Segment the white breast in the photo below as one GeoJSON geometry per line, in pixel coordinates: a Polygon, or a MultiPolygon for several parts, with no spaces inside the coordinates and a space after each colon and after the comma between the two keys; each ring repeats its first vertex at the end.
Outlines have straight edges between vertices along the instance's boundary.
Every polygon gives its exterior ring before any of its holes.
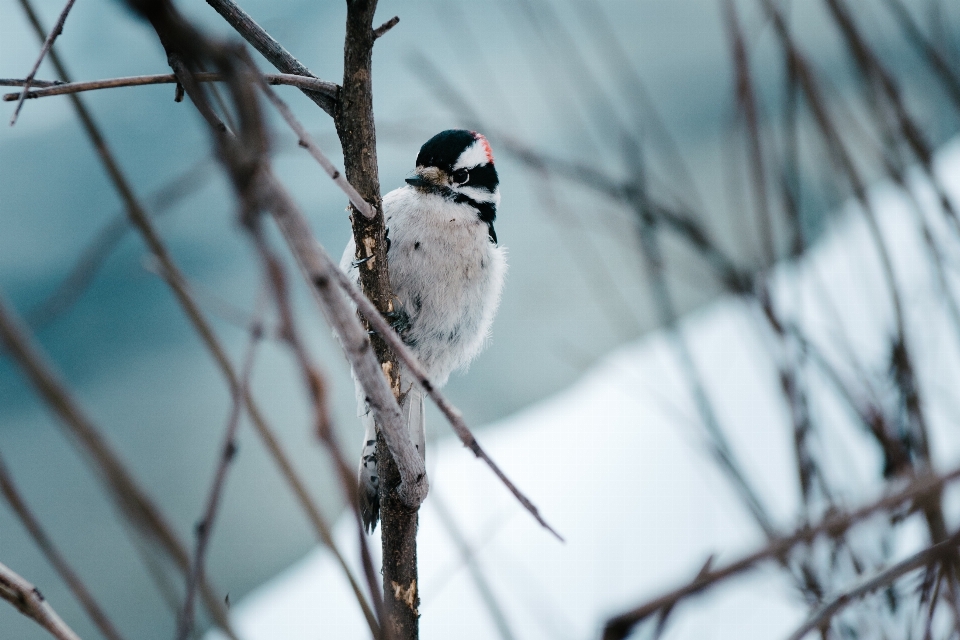
{"type": "MultiPolygon", "coordinates": [[[[431,380],[438,385],[445,384],[451,372],[468,364],[483,348],[498,306],[506,268],[505,250],[490,242],[487,225],[479,219],[476,209],[466,204],[457,204],[434,194],[423,194],[408,185],[386,195],[383,202],[386,223],[391,243],[388,257],[392,287],[411,323],[403,336],[426,368],[431,380]]],[[[346,249],[341,266],[346,268],[356,256],[352,239],[346,249]]],[[[350,276],[358,276],[354,267],[350,276]]]]}

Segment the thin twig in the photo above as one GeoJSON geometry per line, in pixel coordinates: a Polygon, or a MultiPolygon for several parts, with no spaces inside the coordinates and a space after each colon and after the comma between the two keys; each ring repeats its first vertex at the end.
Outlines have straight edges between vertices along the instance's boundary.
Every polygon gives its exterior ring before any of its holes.
{"type": "Polygon", "coordinates": [[[288,245],[301,267],[329,324],[333,327],[355,374],[366,392],[377,423],[387,442],[387,446],[397,461],[403,480],[397,491],[404,501],[411,506],[420,504],[428,491],[426,471],[423,462],[406,432],[400,410],[382,370],[370,346],[370,339],[341,293],[340,276],[346,277],[322,246],[314,240],[309,223],[294,201],[289,197],[276,180],[272,178],[274,195],[271,211],[288,245]]]}
{"type": "Polygon", "coordinates": [[[610,619],[605,626],[603,640],[623,640],[636,624],[662,609],[673,606],[689,596],[705,591],[720,582],[753,569],[762,561],[781,558],[798,544],[811,541],[823,533],[833,537],[843,533],[875,512],[892,510],[907,502],[920,500],[941,491],[946,484],[960,478],[960,467],[940,476],[930,475],[916,478],[904,489],[851,512],[831,514],[817,525],[801,527],[790,536],[774,539],[761,549],[718,568],[703,572],[692,582],[655,598],[627,612],[610,619]]]}
{"type": "Polygon", "coordinates": [[[391,29],[398,24],[400,20],[399,16],[395,16],[388,20],[380,26],[373,30],[373,36],[375,40],[378,39],[387,33],[391,29]]]}
{"type": "MultiPolygon", "coordinates": [[[[94,90],[162,84],[172,84],[178,82],[174,74],[156,74],[113,78],[83,82],[61,83],[45,82],[44,87],[29,92],[3,94],[3,101],[13,101],[25,95],[27,99],[32,99],[60,95],[72,94],[94,90]]],[[[313,77],[288,74],[264,74],[263,79],[267,84],[291,86],[320,93],[332,97],[336,97],[338,89],[337,85],[313,77]]],[[[197,72],[194,79],[199,82],[224,82],[221,74],[209,72],[197,72]]],[[[20,86],[24,81],[17,79],[0,80],[0,86],[20,86]]]]}
{"type": "Polygon", "coordinates": [[[790,636],[789,640],[800,640],[812,630],[826,627],[832,617],[845,607],[863,596],[892,584],[900,577],[919,568],[930,565],[940,559],[947,559],[956,553],[956,548],[960,541],[960,531],[947,539],[929,547],[863,580],[856,585],[833,597],[812,615],[790,636]]]}
{"type": "Polygon", "coordinates": [[[776,257],[776,248],[772,225],[772,213],[769,206],[767,191],[767,181],[764,169],[765,165],[757,102],[751,75],[748,53],[734,3],[730,0],[726,0],[723,5],[736,73],[736,94],[747,129],[751,170],[753,174],[752,183],[754,188],[755,210],[761,233],[761,244],[763,248],[765,265],[772,265],[776,257]]]}
{"type": "Polygon", "coordinates": [[[926,58],[929,63],[929,67],[939,76],[943,85],[954,104],[956,109],[960,109],[960,77],[947,58],[926,38],[914,19],[901,0],[884,0],[884,4],[896,17],[895,21],[905,34],[906,40],[926,58]]]}
{"type": "Polygon", "coordinates": [[[39,590],[16,573],[4,565],[0,563],[0,598],[8,601],[22,613],[34,620],[59,640],[80,640],[79,636],[63,621],[44,598],[39,590]]]}
{"type": "Polygon", "coordinates": [[[262,89],[267,98],[271,102],[298,137],[298,144],[309,152],[329,176],[346,195],[350,201],[366,218],[371,219],[376,215],[375,209],[367,203],[341,172],[333,165],[316,144],[303,125],[298,121],[290,108],[276,93],[263,83],[262,89]]]}
{"type": "Polygon", "coordinates": [[[443,526],[458,550],[463,561],[466,565],[477,590],[493,621],[502,640],[515,640],[516,638],[507,619],[505,612],[485,574],[476,558],[476,554],[461,530],[446,503],[435,491],[430,500],[438,515],[443,526]]]}
{"type": "Polygon", "coordinates": [[[53,542],[24,500],[2,458],[0,458],[0,489],[9,505],[20,520],[37,546],[80,603],[95,625],[108,640],[122,640],[121,636],[111,621],[82,580],[53,542]]]}
{"type": "MultiPolygon", "coordinates": [[[[35,332],[46,327],[70,309],[83,295],[93,281],[97,273],[131,228],[129,219],[124,210],[120,211],[95,234],[57,286],[48,296],[33,306],[25,315],[28,323],[35,332]]],[[[204,158],[163,186],[146,199],[152,204],[150,214],[157,217],[204,185],[209,175],[210,158],[204,158]]]]}
{"type": "MultiPolygon", "coordinates": [[[[232,0],[207,0],[208,4],[216,10],[237,32],[275,67],[284,74],[293,74],[300,76],[315,77],[308,68],[293,56],[232,0]]],[[[312,100],[331,117],[335,117],[339,103],[339,87],[332,85],[337,89],[331,94],[300,87],[306,96],[312,100]]]]}
{"type": "MultiPolygon", "coordinates": [[[[30,87],[38,87],[43,88],[65,84],[67,84],[61,81],[49,81],[33,79],[30,83],[30,87]]],[[[21,87],[26,85],[27,81],[24,79],[0,78],[0,86],[12,86],[21,87]]]]}
{"type": "Polygon", "coordinates": [[[208,495],[203,516],[196,526],[195,534],[196,538],[193,557],[186,583],[187,587],[177,633],[178,640],[187,640],[192,631],[194,623],[194,603],[198,585],[205,574],[205,560],[228,471],[237,451],[236,436],[244,403],[244,396],[249,390],[249,384],[257,348],[263,336],[260,314],[257,314],[252,323],[247,351],[244,358],[239,386],[231,390],[232,400],[230,413],[228,417],[218,463],[208,495]]]}
{"type": "Polygon", "coordinates": [[[62,11],[53,29],[47,36],[43,43],[41,50],[33,67],[24,82],[22,92],[20,92],[18,101],[10,122],[11,127],[15,124],[19,113],[34,78],[45,56],[52,46],[55,40],[61,33],[66,19],[75,1],[76,0],[68,0],[62,11]]]}

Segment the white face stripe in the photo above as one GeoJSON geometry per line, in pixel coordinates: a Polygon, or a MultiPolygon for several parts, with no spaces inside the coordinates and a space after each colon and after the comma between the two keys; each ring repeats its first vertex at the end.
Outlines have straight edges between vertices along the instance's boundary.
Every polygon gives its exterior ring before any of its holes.
{"type": "Polygon", "coordinates": [[[473,187],[468,184],[460,187],[455,187],[455,191],[463,194],[478,202],[483,202],[492,203],[498,206],[500,200],[499,187],[492,193],[486,189],[473,187]]]}
{"type": "Polygon", "coordinates": [[[481,138],[476,140],[466,149],[461,154],[453,168],[453,170],[464,168],[470,168],[489,163],[488,150],[489,148],[485,140],[481,138]]]}

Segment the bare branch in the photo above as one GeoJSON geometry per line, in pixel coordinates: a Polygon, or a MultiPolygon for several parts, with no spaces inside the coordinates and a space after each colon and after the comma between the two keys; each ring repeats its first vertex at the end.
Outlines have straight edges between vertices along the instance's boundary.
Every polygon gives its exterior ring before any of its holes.
{"type": "MultiPolygon", "coordinates": [[[[66,84],[61,81],[49,81],[33,79],[30,83],[30,87],[38,87],[42,88],[66,84]]],[[[26,86],[27,82],[25,79],[0,78],[0,86],[17,86],[19,87],[26,86]]],[[[11,94],[15,96],[20,94],[11,94]]]]}
{"type": "Polygon", "coordinates": [[[913,17],[900,0],[884,0],[884,4],[896,17],[895,23],[903,30],[907,40],[915,49],[926,58],[929,64],[929,68],[937,74],[956,108],[960,110],[960,75],[952,68],[951,64],[923,34],[913,17]]]}
{"type": "Polygon", "coordinates": [[[263,336],[263,331],[259,316],[253,322],[246,354],[238,387],[231,389],[232,401],[230,413],[228,418],[219,460],[208,495],[205,511],[195,530],[196,539],[194,552],[186,583],[187,587],[177,633],[178,640],[187,640],[192,631],[194,622],[194,602],[198,586],[205,573],[204,567],[206,554],[224,487],[228,470],[237,450],[236,435],[244,402],[244,397],[249,391],[249,383],[257,347],[263,336]]]}
{"type": "Polygon", "coordinates": [[[374,40],[378,39],[388,32],[392,28],[397,25],[400,20],[398,15],[390,19],[375,29],[374,28],[373,34],[374,40]]]}
{"type": "Polygon", "coordinates": [[[956,548],[960,541],[960,531],[941,542],[924,549],[910,557],[887,568],[863,580],[853,587],[833,597],[810,617],[790,636],[789,640],[800,640],[810,631],[824,627],[842,609],[856,600],[872,592],[890,585],[905,574],[925,566],[929,566],[939,560],[946,560],[956,554],[956,548]]]}
{"type": "Polygon", "coordinates": [[[347,196],[353,206],[367,218],[372,219],[376,214],[375,209],[368,203],[364,199],[322,152],[306,130],[283,100],[266,85],[261,85],[264,93],[298,137],[300,146],[306,149],[347,196]]]}
{"type": "Polygon", "coordinates": [[[513,632],[503,608],[500,604],[491,584],[487,579],[480,562],[476,559],[476,549],[472,549],[445,502],[435,491],[431,499],[431,503],[435,508],[441,522],[460,554],[462,561],[467,567],[475,586],[495,625],[502,640],[517,640],[513,632]]]}
{"type": "Polygon", "coordinates": [[[33,619],[59,640],[80,640],[79,636],[71,629],[63,621],[44,598],[38,589],[3,564],[0,564],[0,598],[8,601],[22,613],[33,619]]]}
{"type": "MultiPolygon", "coordinates": [[[[23,93],[8,93],[3,95],[3,101],[11,101],[21,98],[25,93],[27,99],[31,99],[104,89],[161,84],[172,84],[177,82],[175,74],[156,74],[152,75],[133,76],[71,83],[43,82],[43,88],[23,93]]],[[[313,77],[289,74],[263,74],[263,80],[270,85],[282,85],[291,86],[325,95],[333,99],[337,96],[339,89],[337,85],[313,77]]],[[[223,82],[224,78],[220,74],[208,72],[197,72],[194,79],[199,82],[223,82]]],[[[0,80],[0,86],[21,86],[24,81],[18,79],[0,80]]]]}
{"type": "Polygon", "coordinates": [[[723,5],[736,73],[736,93],[738,102],[741,108],[747,130],[756,214],[761,232],[761,244],[763,248],[765,264],[772,265],[776,255],[776,250],[772,226],[771,214],[767,193],[767,181],[764,169],[765,163],[759,121],[758,107],[753,85],[746,45],[740,26],[735,6],[732,0],[726,0],[723,5]]]}
{"type": "Polygon", "coordinates": [[[2,458],[0,458],[0,488],[7,502],[18,517],[36,544],[80,603],[91,619],[107,640],[121,640],[120,634],[79,576],[69,564],[43,528],[24,500],[2,458]]]}
{"type": "Polygon", "coordinates": [[[940,476],[928,475],[917,478],[901,491],[884,497],[866,506],[851,512],[832,514],[816,525],[807,525],[795,531],[793,535],[775,539],[761,549],[719,568],[702,572],[691,582],[651,600],[627,612],[610,619],[606,624],[603,636],[604,640],[621,640],[627,637],[635,625],[650,616],[666,608],[675,606],[678,602],[690,596],[704,591],[722,581],[753,569],[762,561],[782,558],[797,544],[810,541],[822,534],[838,536],[869,516],[880,511],[889,511],[911,501],[918,501],[939,493],[946,484],[960,478],[960,467],[940,476]]]}
{"type": "MultiPolygon", "coordinates": [[[[207,0],[208,4],[212,7],[250,44],[276,68],[283,73],[301,76],[315,77],[310,71],[271,36],[232,0],[207,0]]],[[[335,91],[333,95],[301,87],[303,92],[331,117],[336,117],[336,112],[339,105],[339,90],[335,91]]]]}
{"type": "Polygon", "coordinates": [[[19,99],[10,122],[11,127],[15,124],[24,100],[26,97],[33,80],[45,56],[52,46],[54,41],[61,34],[66,19],[75,1],[76,0],[68,0],[62,11],[53,29],[47,36],[43,43],[41,50],[34,65],[23,84],[23,90],[19,95],[19,99]]]}

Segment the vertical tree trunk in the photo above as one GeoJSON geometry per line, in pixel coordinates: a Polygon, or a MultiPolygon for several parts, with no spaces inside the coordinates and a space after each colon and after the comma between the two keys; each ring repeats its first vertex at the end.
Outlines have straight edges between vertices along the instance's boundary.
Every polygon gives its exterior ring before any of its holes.
{"type": "MultiPolygon", "coordinates": [[[[351,215],[358,259],[367,259],[359,269],[362,289],[383,314],[393,310],[393,299],[386,262],[386,247],[376,151],[376,137],[372,98],[371,65],[374,40],[373,19],[377,4],[376,0],[347,0],[348,7],[344,56],[344,74],[341,98],[335,120],[343,150],[346,178],[376,210],[374,218],[368,219],[351,207],[351,215]]],[[[418,607],[416,538],[418,513],[405,507],[396,495],[395,489],[400,483],[399,473],[381,434],[378,438],[378,467],[381,479],[380,488],[384,599],[386,619],[380,622],[391,640],[418,639],[418,607]]],[[[394,354],[378,335],[372,335],[372,343],[395,396],[400,400],[399,367],[394,354]]]]}

